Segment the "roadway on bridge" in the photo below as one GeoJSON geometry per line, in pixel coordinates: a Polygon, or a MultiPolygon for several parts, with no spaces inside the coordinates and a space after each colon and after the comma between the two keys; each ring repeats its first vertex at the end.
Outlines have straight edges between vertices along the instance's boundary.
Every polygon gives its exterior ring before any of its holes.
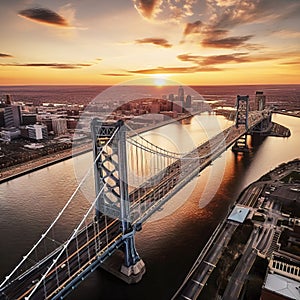
{"type": "MultiPolygon", "coordinates": [[[[103,253],[107,246],[113,243],[120,235],[120,225],[118,220],[110,220],[106,227],[104,217],[98,222],[92,222],[78,234],[76,238],[72,240],[67,249],[59,259],[52,270],[48,274],[45,281],[37,289],[31,299],[50,299],[59,291],[71,281],[87,267],[95,261],[103,253]]],[[[60,247],[43,260],[35,265],[33,269],[26,272],[18,278],[6,286],[1,290],[0,299],[23,299],[29,295],[41,278],[41,274],[44,274],[53,260],[61,249],[60,247]]]]}
{"type": "MultiPolygon", "coordinates": [[[[47,269],[53,262],[63,245],[22,275],[1,288],[0,293],[0,299],[23,299],[29,295],[34,290],[34,293],[30,299],[51,299],[59,293],[63,293],[66,288],[78,283],[78,278],[87,269],[92,265],[97,266],[100,264],[100,259],[104,259],[112,251],[118,248],[118,243],[122,243],[122,234],[120,230],[120,221],[110,219],[107,224],[104,217],[97,222],[92,222],[85,228],[76,235],[75,239],[71,240],[67,248],[56,262],[54,268],[50,270],[47,269]],[[47,271],[48,273],[44,281],[36,288],[42,277],[47,271]],[[114,249],[109,249],[112,245],[114,249]]],[[[246,133],[247,129],[239,127],[232,126],[217,135],[210,140],[195,149],[188,154],[179,159],[162,171],[164,175],[159,174],[154,178],[152,178],[152,185],[133,191],[130,196],[132,219],[132,223],[143,222],[149,217],[164,203],[195,176],[215,159],[231,145],[242,135],[246,133]],[[136,217],[134,216],[137,209],[139,210],[136,217]],[[137,199],[135,195],[139,195],[137,199]]],[[[195,285],[202,285],[207,279],[209,274],[216,263],[220,254],[222,247],[227,242],[228,238],[237,226],[233,224],[227,224],[223,230],[217,241],[200,265],[200,270],[194,282],[195,285]]],[[[249,115],[249,128],[261,121],[263,117],[261,113],[256,112],[249,115]]]]}

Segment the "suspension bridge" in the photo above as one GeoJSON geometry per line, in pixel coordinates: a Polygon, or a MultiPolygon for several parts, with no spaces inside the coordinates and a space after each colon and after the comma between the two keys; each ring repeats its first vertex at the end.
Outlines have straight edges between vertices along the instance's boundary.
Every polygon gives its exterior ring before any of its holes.
{"type": "Polygon", "coordinates": [[[145,266],[136,249],[134,237],[136,232],[142,229],[142,224],[169,199],[230,146],[236,151],[246,151],[247,146],[245,136],[253,131],[264,130],[269,127],[271,119],[271,112],[267,110],[255,111],[249,111],[249,105],[247,96],[238,97],[235,124],[228,128],[186,153],[178,153],[166,150],[152,143],[127,126],[123,121],[111,122],[104,122],[97,118],[93,120],[91,126],[93,141],[94,160],[92,165],[51,225],[12,271],[2,282],[0,286],[0,299],[63,299],[84,279],[118,251],[123,253],[123,264],[116,270],[112,270],[114,274],[129,283],[138,282],[145,272],[145,266]],[[81,220],[63,243],[59,243],[54,239],[52,234],[56,225],[64,214],[68,213],[68,208],[80,190],[85,181],[89,180],[89,172],[94,172],[94,182],[96,194],[86,211],[82,213],[81,220]],[[40,248],[49,241],[53,245],[40,260],[40,248]]]}

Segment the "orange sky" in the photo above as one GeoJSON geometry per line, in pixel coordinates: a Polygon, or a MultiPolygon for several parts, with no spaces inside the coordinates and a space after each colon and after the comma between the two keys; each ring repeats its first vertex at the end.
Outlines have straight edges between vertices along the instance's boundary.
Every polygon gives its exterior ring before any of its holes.
{"type": "Polygon", "coordinates": [[[300,50],[300,0],[250,0],[129,0],[99,1],[94,0],[80,1],[54,1],[11,0],[1,4],[0,18],[1,22],[0,37],[0,84],[114,84],[145,77],[153,77],[153,81],[162,85],[165,79],[177,81],[187,85],[224,84],[299,84],[300,50]]]}

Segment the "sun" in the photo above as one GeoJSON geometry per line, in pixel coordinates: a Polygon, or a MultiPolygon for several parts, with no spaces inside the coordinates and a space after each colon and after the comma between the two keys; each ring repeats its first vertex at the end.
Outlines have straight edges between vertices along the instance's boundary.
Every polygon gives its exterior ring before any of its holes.
{"type": "Polygon", "coordinates": [[[160,87],[164,86],[166,83],[166,76],[167,78],[166,74],[155,74],[151,75],[153,76],[153,81],[155,86],[160,87]]]}

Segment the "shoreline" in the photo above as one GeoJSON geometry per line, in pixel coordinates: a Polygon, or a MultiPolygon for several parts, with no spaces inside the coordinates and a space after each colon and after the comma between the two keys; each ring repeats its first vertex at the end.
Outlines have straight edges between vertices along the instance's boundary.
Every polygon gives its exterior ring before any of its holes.
{"type": "MultiPolygon", "coordinates": [[[[300,162],[300,158],[295,158],[295,159],[288,161],[282,163],[261,176],[260,178],[252,182],[241,191],[236,200],[232,203],[223,219],[219,222],[212,235],[200,252],[189,272],[171,299],[176,300],[185,296],[190,299],[197,299],[201,293],[204,286],[206,286],[211,274],[218,263],[224,252],[214,246],[223,243],[226,248],[231,239],[234,231],[225,239],[226,226],[229,217],[232,213],[235,207],[240,205],[242,207],[251,208],[251,205],[245,203],[245,199],[251,195],[251,188],[262,185],[270,185],[275,183],[277,187],[278,181],[286,176],[292,170],[298,167],[299,169],[300,162]],[[212,267],[206,272],[204,265],[212,267]],[[201,272],[207,274],[207,277],[201,277],[201,272]],[[216,261],[211,262],[208,260],[214,258],[216,261]],[[219,254],[214,256],[213,253],[219,252],[219,254]],[[196,289],[195,286],[196,282],[198,285],[196,289]],[[202,280],[200,281],[200,276],[202,280]]],[[[209,291],[205,290],[202,294],[205,298],[209,295],[209,291]]],[[[259,253],[257,253],[255,257],[260,257],[259,253]]],[[[261,250],[261,258],[263,254],[263,249],[261,250]]],[[[242,282],[244,287],[246,280],[242,282]]],[[[253,204],[253,208],[255,208],[255,204],[253,204]]],[[[243,221],[240,225],[245,223],[243,221]]],[[[229,284],[228,282],[226,289],[229,284]]],[[[266,252],[265,256],[267,256],[266,252]]]]}
{"type": "MultiPolygon", "coordinates": [[[[30,173],[44,168],[55,164],[79,155],[92,151],[92,147],[90,144],[88,148],[85,144],[85,146],[80,146],[55,153],[50,156],[43,156],[34,160],[30,161],[11,167],[8,169],[0,172],[0,184],[30,173]],[[72,151],[77,148],[80,149],[76,151],[72,151]]],[[[192,117],[194,115],[185,115],[179,117],[175,119],[167,120],[159,124],[155,124],[154,126],[149,126],[140,128],[134,131],[132,135],[139,134],[176,122],[192,117]]]]}
{"type": "MultiPolygon", "coordinates": [[[[73,152],[73,148],[64,150],[51,155],[52,156],[46,156],[12,167],[6,170],[0,172],[0,184],[22,176],[55,164],[79,155],[92,151],[92,146],[87,147],[86,145],[84,146],[79,146],[74,149],[79,148],[79,150],[73,152]],[[16,169],[21,169],[17,172],[16,169]]],[[[159,127],[163,127],[163,126],[189,118],[199,114],[199,110],[194,114],[182,116],[175,119],[167,120],[161,124],[155,124],[154,126],[144,127],[134,130],[134,133],[131,135],[140,134],[155,129],[159,127]]],[[[289,115],[288,116],[296,117],[298,116],[289,115]]]]}
{"type": "Polygon", "coordinates": [[[40,158],[23,164],[17,165],[7,170],[1,171],[0,184],[4,183],[22,176],[58,163],[72,158],[79,155],[92,151],[92,147],[83,146],[85,147],[81,147],[77,151],[73,151],[73,148],[65,150],[64,151],[55,153],[54,155],[41,157],[40,158]],[[18,170],[16,173],[16,169],[18,170]]]}
{"type": "Polygon", "coordinates": [[[293,117],[300,118],[300,113],[290,112],[290,113],[288,112],[276,111],[272,112],[275,114],[279,114],[293,117]]]}

